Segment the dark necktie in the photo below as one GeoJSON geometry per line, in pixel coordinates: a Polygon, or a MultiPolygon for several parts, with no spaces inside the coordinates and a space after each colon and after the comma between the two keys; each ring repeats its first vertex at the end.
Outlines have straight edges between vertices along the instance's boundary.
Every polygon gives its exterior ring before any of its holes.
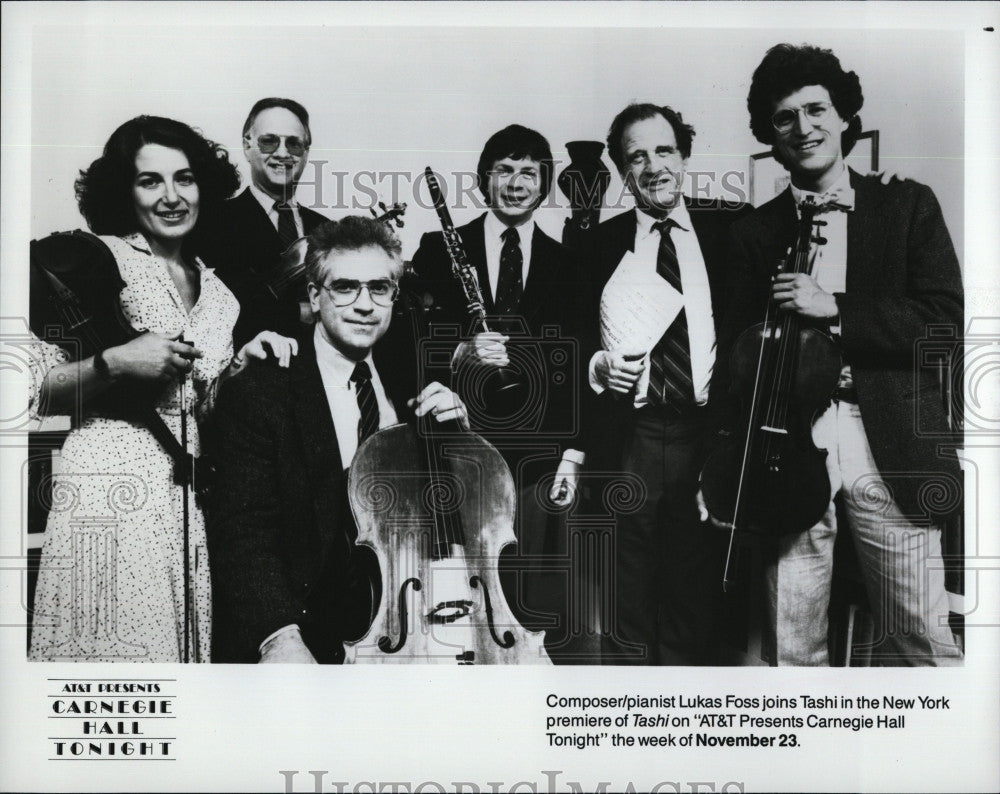
{"type": "Polygon", "coordinates": [[[274,207],[278,214],[278,224],[277,229],[279,238],[280,246],[283,251],[289,247],[298,237],[293,211],[290,205],[284,202],[276,201],[274,207]]]}
{"type": "MultiPolygon", "coordinates": [[[[650,358],[650,384],[648,394],[649,401],[654,404],[675,407],[693,403],[694,397],[688,330],[685,310],[682,306],[679,313],[653,349],[650,358]]],[[[676,222],[669,218],[655,223],[653,228],[660,232],[661,236],[657,259],[657,273],[679,292],[683,293],[680,269],[675,247],[669,232],[676,222]]]]}
{"type": "Polygon", "coordinates": [[[379,411],[374,389],[371,382],[371,372],[367,362],[362,361],[357,363],[350,380],[355,383],[357,400],[361,415],[358,427],[358,436],[359,444],[379,429],[379,411]]]}
{"type": "Polygon", "coordinates": [[[523,256],[521,251],[519,234],[516,228],[508,228],[501,236],[503,240],[500,258],[500,265],[495,305],[496,312],[500,314],[517,314],[523,289],[523,256]]]}

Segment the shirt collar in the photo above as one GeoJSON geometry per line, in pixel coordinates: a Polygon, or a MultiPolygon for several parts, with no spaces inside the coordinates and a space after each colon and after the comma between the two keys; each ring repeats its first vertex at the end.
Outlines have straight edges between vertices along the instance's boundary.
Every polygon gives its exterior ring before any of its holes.
{"type": "MultiPolygon", "coordinates": [[[[502,241],[502,235],[509,227],[502,223],[492,211],[487,211],[484,227],[484,236],[487,241],[502,241]]],[[[534,221],[529,217],[525,222],[515,227],[518,231],[520,238],[520,244],[523,245],[532,243],[535,225],[534,221]]]]}
{"type": "MultiPolygon", "coordinates": [[[[347,357],[328,342],[322,332],[320,321],[317,319],[314,334],[314,343],[318,365],[322,374],[327,375],[324,379],[337,386],[348,387],[357,362],[347,357]]],[[[375,368],[371,351],[369,351],[365,359],[375,377],[375,368]]]]}
{"type": "MultiPolygon", "coordinates": [[[[251,182],[249,186],[250,192],[267,213],[272,212],[276,201],[273,197],[263,191],[251,182]]],[[[298,206],[293,194],[286,202],[290,207],[296,208],[298,206]]]]}
{"type": "Polygon", "coordinates": [[[126,235],[121,236],[121,239],[136,250],[152,256],[151,248],[146,238],[142,233],[137,231],[126,235]]]}
{"type": "Polygon", "coordinates": [[[837,179],[826,191],[820,192],[809,191],[798,188],[793,184],[790,185],[792,196],[795,202],[796,206],[800,205],[806,196],[812,196],[817,203],[823,194],[841,188],[849,191],[851,187],[850,184],[850,173],[845,163],[841,174],[837,179]]]}
{"type": "MultiPolygon", "coordinates": [[[[671,218],[682,231],[691,231],[691,225],[690,216],[683,196],[676,206],[669,211],[666,217],[671,218]]],[[[637,220],[637,239],[642,239],[654,233],[653,225],[659,220],[636,208],[635,212],[637,220]]]]}
{"type": "MultiPolygon", "coordinates": [[[[120,236],[119,238],[135,250],[152,257],[154,255],[147,239],[141,232],[135,232],[120,236]]],[[[192,263],[200,270],[211,271],[215,268],[208,268],[200,257],[195,256],[192,263]]]]}

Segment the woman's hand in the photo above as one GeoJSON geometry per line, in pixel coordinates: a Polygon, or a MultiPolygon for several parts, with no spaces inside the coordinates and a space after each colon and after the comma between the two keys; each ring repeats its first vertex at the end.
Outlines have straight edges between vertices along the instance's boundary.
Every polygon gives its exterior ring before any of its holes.
{"type": "Polygon", "coordinates": [[[153,332],[147,332],[122,345],[109,348],[104,351],[104,359],[112,379],[125,377],[164,382],[182,378],[190,372],[196,359],[203,357],[202,351],[190,344],[179,341],[179,336],[173,338],[153,332]]]}
{"type": "Polygon", "coordinates": [[[415,398],[408,401],[409,407],[414,408],[417,418],[429,414],[433,415],[437,422],[457,421],[464,430],[469,430],[469,422],[466,407],[460,397],[448,388],[437,382],[432,382],[415,398]]]}
{"type": "Polygon", "coordinates": [[[233,363],[239,368],[243,366],[249,358],[261,360],[266,360],[270,352],[278,361],[279,366],[286,368],[290,365],[291,357],[298,354],[298,342],[294,338],[286,337],[272,331],[262,331],[242,347],[234,358],[233,363]]]}

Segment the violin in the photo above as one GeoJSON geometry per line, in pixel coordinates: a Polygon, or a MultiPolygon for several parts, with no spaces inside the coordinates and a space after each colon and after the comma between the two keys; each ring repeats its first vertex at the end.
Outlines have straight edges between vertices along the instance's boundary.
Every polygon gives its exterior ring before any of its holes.
{"type": "MultiPolygon", "coordinates": [[[[723,586],[731,584],[730,566],[736,533],[745,529],[760,535],[779,536],[808,530],[820,520],[828,508],[832,490],[826,466],[827,451],[816,448],[812,440],[812,422],[830,404],[842,369],[839,350],[826,328],[789,311],[779,315],[774,297],[769,296],[764,321],[747,329],[736,339],[731,356],[732,389],[739,394],[741,405],[739,431],[724,442],[708,457],[701,475],[701,486],[707,510],[716,521],[732,526],[723,586]]],[[[826,223],[815,219],[815,204],[803,202],[796,241],[786,260],[778,264],[778,272],[811,273],[810,248],[814,239],[814,228],[826,223]]]]}
{"type": "Polygon", "coordinates": [[[477,434],[440,424],[429,415],[412,424],[397,425],[376,432],[359,446],[348,475],[348,494],[358,532],[357,543],[374,551],[381,574],[381,596],[369,631],[359,640],[345,643],[345,663],[552,664],[543,646],[544,632],[527,631],[517,622],[502,592],[497,567],[502,549],[516,540],[513,531],[516,496],[513,478],[501,454],[477,434]]]}
{"type": "MultiPolygon", "coordinates": [[[[122,311],[119,300],[122,289],[126,286],[112,252],[97,236],[81,230],[58,232],[30,243],[30,297],[29,326],[39,338],[57,345],[66,352],[71,361],[81,361],[107,348],[124,344],[146,332],[134,329],[122,311]]],[[[113,385],[89,404],[92,409],[145,425],[174,461],[175,483],[191,482],[193,461],[155,411],[154,403],[165,387],[156,382],[146,383],[125,380],[113,385]]]]}
{"type": "Polygon", "coordinates": [[[97,236],[81,230],[58,232],[30,243],[30,326],[38,337],[61,347],[74,360],[85,359],[108,347],[124,344],[140,335],[125,318],[119,303],[120,291],[126,286],[112,252],[97,236]]]}

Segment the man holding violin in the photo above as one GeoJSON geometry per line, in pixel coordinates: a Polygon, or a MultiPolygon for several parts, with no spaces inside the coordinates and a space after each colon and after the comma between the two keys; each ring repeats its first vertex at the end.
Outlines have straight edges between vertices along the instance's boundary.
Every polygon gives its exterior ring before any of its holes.
{"type": "Polygon", "coordinates": [[[306,260],[309,299],[316,325],[300,337],[299,353],[287,369],[265,365],[249,368],[222,389],[217,403],[219,479],[209,538],[215,611],[214,660],[221,662],[342,662],[344,640],[363,635],[377,600],[368,559],[353,544],[357,534],[346,495],[347,471],[361,442],[378,429],[429,414],[439,422],[456,421],[467,430],[466,407],[453,391],[435,382],[417,392],[417,359],[407,317],[393,318],[402,267],[399,241],[382,222],[355,216],[322,224],[309,238],[306,260]]]}
{"type": "Polygon", "coordinates": [[[234,334],[238,344],[266,328],[294,336],[300,328],[298,296],[293,292],[279,300],[270,295],[268,287],[279,276],[281,255],[296,240],[309,234],[327,219],[323,215],[299,204],[295,198],[296,190],[307,163],[311,141],[308,112],[298,101],[270,96],[256,102],[248,114],[242,130],[243,150],[250,168],[251,185],[225,203],[219,222],[212,231],[211,250],[208,254],[209,263],[240,300],[241,310],[234,334]]]}
{"type": "MultiPolygon", "coordinates": [[[[791,187],[733,226],[733,302],[720,343],[719,361],[725,361],[738,332],[761,320],[770,294],[780,312],[791,312],[828,331],[839,346],[843,366],[833,400],[812,424],[815,447],[827,450],[826,467],[832,489],[850,528],[875,620],[873,662],[892,665],[947,664],[962,660],[947,623],[948,608],[941,563],[941,519],[962,505],[962,479],[956,460],[939,455],[936,446],[949,432],[945,408],[932,372],[914,371],[916,345],[932,324],[947,324],[962,333],[963,295],[959,265],[935,196],[928,187],[909,180],[880,183],[876,177],[860,176],[843,163],[860,134],[861,85],[855,72],[845,72],[831,50],[781,44],[770,49],[754,74],[748,98],[752,131],[791,175],[791,187]],[[810,273],[777,273],[774,268],[794,241],[799,204],[809,201],[819,206],[810,273]],[[935,505],[929,494],[938,488],[947,495],[935,505]]],[[[779,665],[828,665],[827,630],[837,512],[832,496],[825,516],[808,531],[779,536],[776,558],[767,575],[774,661],[779,665]]]]}

